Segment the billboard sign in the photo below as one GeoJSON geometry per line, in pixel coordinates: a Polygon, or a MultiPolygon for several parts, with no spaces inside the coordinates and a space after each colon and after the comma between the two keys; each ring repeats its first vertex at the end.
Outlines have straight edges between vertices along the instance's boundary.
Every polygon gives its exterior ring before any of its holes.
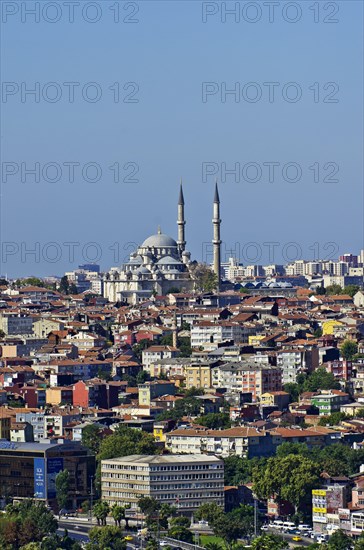
{"type": "Polygon", "coordinates": [[[45,458],[34,458],[34,497],[37,499],[46,499],[45,474],[45,458]]]}
{"type": "Polygon", "coordinates": [[[48,458],[47,463],[47,496],[50,500],[56,497],[56,485],[55,481],[58,473],[63,470],[63,458],[48,458]]]}

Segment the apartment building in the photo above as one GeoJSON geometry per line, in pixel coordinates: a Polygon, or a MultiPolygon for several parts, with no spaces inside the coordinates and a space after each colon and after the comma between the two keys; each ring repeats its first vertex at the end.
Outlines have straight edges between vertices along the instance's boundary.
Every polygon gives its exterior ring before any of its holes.
{"type": "Polygon", "coordinates": [[[185,367],[185,383],[187,389],[194,387],[199,388],[211,388],[212,386],[211,363],[193,363],[185,367]]]}
{"type": "Polygon", "coordinates": [[[177,357],[179,354],[179,349],[172,346],[163,346],[155,345],[143,350],[142,355],[142,359],[143,369],[150,373],[150,368],[152,364],[163,359],[168,359],[177,357]]]}
{"type": "Polygon", "coordinates": [[[133,455],[101,461],[101,486],[102,500],[111,505],[115,504],[130,505],[132,510],[137,508],[138,500],[143,497],[150,497],[177,507],[181,514],[192,515],[201,504],[215,502],[218,506],[224,507],[224,463],[216,456],[192,455],[133,455]]]}
{"type": "Polygon", "coordinates": [[[19,313],[7,312],[3,312],[0,317],[0,328],[4,331],[6,335],[10,336],[15,335],[29,335],[33,333],[33,321],[32,317],[19,313]]]}
{"type": "Polygon", "coordinates": [[[229,392],[241,392],[246,393],[251,391],[253,400],[257,400],[261,398],[262,394],[269,392],[282,390],[282,372],[280,368],[271,366],[263,366],[246,363],[229,363],[214,367],[212,370],[212,386],[215,388],[225,388],[229,392]]]}
{"type": "Polygon", "coordinates": [[[329,390],[331,391],[324,392],[311,398],[311,403],[319,409],[319,415],[322,416],[329,415],[335,412],[339,412],[342,405],[349,403],[349,394],[342,392],[338,390],[329,390]]]}
{"type": "Polygon", "coordinates": [[[277,366],[282,369],[282,384],[291,383],[295,383],[298,374],[304,372],[310,372],[316,369],[319,364],[319,356],[318,349],[314,347],[308,349],[304,348],[288,349],[277,351],[277,366]]]}
{"type": "Polygon", "coordinates": [[[274,453],[275,445],[274,438],[267,432],[259,431],[255,428],[245,427],[237,427],[221,430],[195,429],[181,428],[170,432],[166,434],[166,448],[173,453],[211,454],[223,457],[227,457],[235,454],[245,458],[251,458],[255,456],[269,456],[274,453]]]}
{"type": "Polygon", "coordinates": [[[138,385],[138,393],[139,405],[150,405],[152,400],[158,397],[165,395],[176,395],[176,387],[173,383],[166,381],[161,380],[157,380],[138,385]]]}

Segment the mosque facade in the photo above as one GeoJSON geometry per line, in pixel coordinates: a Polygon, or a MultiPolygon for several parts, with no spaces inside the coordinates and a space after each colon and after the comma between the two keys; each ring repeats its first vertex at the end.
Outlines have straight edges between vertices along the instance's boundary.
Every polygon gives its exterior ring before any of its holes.
{"type": "MultiPolygon", "coordinates": [[[[185,231],[184,200],[183,190],[181,185],[178,203],[178,214],[177,218],[178,234],[177,241],[162,232],[159,228],[157,233],[147,238],[130,257],[129,261],[121,266],[112,268],[105,274],[103,282],[104,296],[111,302],[121,301],[136,304],[150,298],[154,295],[165,295],[168,291],[177,289],[183,292],[192,292],[195,288],[195,283],[193,275],[193,268],[194,264],[191,260],[191,255],[186,249],[185,231]]],[[[214,259],[213,268],[220,286],[220,273],[221,269],[220,254],[221,241],[220,236],[220,203],[218,191],[216,184],[213,211],[213,243],[214,259]]]]}

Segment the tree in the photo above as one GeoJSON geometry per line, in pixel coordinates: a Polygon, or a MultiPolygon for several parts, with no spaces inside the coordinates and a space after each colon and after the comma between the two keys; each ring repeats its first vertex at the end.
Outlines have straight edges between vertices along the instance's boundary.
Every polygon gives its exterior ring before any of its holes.
{"type": "Polygon", "coordinates": [[[318,464],[306,457],[299,455],[290,454],[281,458],[276,456],[269,458],[264,468],[254,468],[253,473],[254,490],[259,498],[267,499],[274,495],[277,500],[286,500],[292,504],[295,508],[295,512],[298,513],[303,505],[308,502],[312,489],[319,487],[321,483],[320,478],[320,469],[318,464]]]}
{"type": "Polygon", "coordinates": [[[125,550],[127,546],[123,536],[123,532],[119,527],[113,526],[106,526],[102,527],[96,527],[92,528],[89,532],[89,536],[90,542],[86,546],[86,550],[125,550]]]}
{"type": "Polygon", "coordinates": [[[3,339],[6,335],[6,334],[1,328],[0,330],[0,339],[3,339]]]}
{"type": "Polygon", "coordinates": [[[92,423],[84,428],[82,431],[82,444],[90,450],[93,454],[97,454],[99,452],[101,440],[100,437],[101,428],[97,424],[92,423]]]}
{"type": "Polygon", "coordinates": [[[253,550],[284,550],[289,548],[288,542],[282,537],[278,535],[272,534],[265,534],[256,538],[252,542],[251,546],[253,550]]]}
{"type": "Polygon", "coordinates": [[[335,378],[333,374],[326,371],[325,367],[320,367],[308,375],[304,382],[303,387],[304,391],[308,391],[310,392],[319,390],[340,389],[340,384],[335,378]]]}
{"type": "Polygon", "coordinates": [[[327,546],[329,550],[346,550],[352,546],[352,538],[350,537],[341,530],[336,530],[331,536],[327,546]]]}
{"type": "Polygon", "coordinates": [[[230,415],[227,413],[209,413],[197,418],[195,423],[201,424],[206,427],[210,429],[215,429],[230,428],[231,424],[230,415]]]}
{"type": "Polygon", "coordinates": [[[179,517],[172,518],[170,523],[170,527],[168,531],[168,536],[177,540],[189,543],[193,543],[193,536],[192,532],[188,529],[190,522],[188,518],[183,516],[177,516],[179,517]]]}
{"type": "Polygon", "coordinates": [[[352,297],[357,293],[360,288],[358,285],[348,285],[346,286],[345,286],[342,292],[344,294],[348,295],[352,297]]]}
{"type": "Polygon", "coordinates": [[[30,500],[25,500],[18,504],[7,506],[6,511],[0,518],[0,548],[18,548],[32,542],[40,542],[47,536],[54,534],[58,526],[58,523],[51,512],[48,510],[44,504],[39,502],[35,503],[30,500]]]}
{"type": "Polygon", "coordinates": [[[251,480],[251,469],[253,461],[246,458],[243,458],[237,455],[232,455],[225,458],[224,463],[225,485],[237,485],[245,483],[251,480]]]}
{"type": "Polygon", "coordinates": [[[222,538],[226,544],[227,548],[231,550],[233,546],[237,541],[240,538],[246,534],[245,528],[242,525],[240,521],[233,517],[228,514],[222,514],[214,520],[212,527],[215,535],[222,538]]]}
{"type": "Polygon", "coordinates": [[[116,504],[111,508],[111,515],[114,520],[115,524],[119,527],[121,526],[121,522],[125,517],[125,508],[116,504]]]}
{"type": "Polygon", "coordinates": [[[276,454],[277,457],[282,458],[289,455],[297,455],[306,456],[306,457],[310,456],[310,452],[307,444],[303,443],[295,443],[285,442],[277,447],[276,454]]]}
{"type": "Polygon", "coordinates": [[[342,292],[342,288],[340,285],[336,284],[333,284],[326,287],[326,295],[340,295],[342,292]]]}
{"type": "Polygon", "coordinates": [[[143,370],[142,370],[138,372],[136,378],[136,383],[138,384],[142,384],[151,379],[149,373],[143,370]]]}
{"type": "Polygon", "coordinates": [[[349,340],[345,340],[341,346],[340,348],[340,352],[342,357],[347,360],[352,360],[355,355],[357,354],[358,350],[358,346],[356,342],[349,340]]]}
{"type": "Polygon", "coordinates": [[[99,501],[94,505],[93,509],[93,513],[97,520],[98,524],[98,525],[102,525],[105,526],[106,524],[106,519],[109,513],[110,509],[108,503],[104,501],[99,501]]]}
{"type": "Polygon", "coordinates": [[[206,520],[209,524],[213,524],[214,520],[216,520],[219,516],[223,514],[223,509],[214,502],[206,503],[199,506],[195,514],[195,518],[198,520],[206,520]]]}
{"type": "Polygon", "coordinates": [[[68,470],[61,470],[56,476],[55,480],[56,492],[56,496],[59,509],[66,508],[69,500],[70,480],[70,475],[68,470]]]}
{"type": "Polygon", "coordinates": [[[142,513],[146,516],[150,518],[157,514],[160,508],[160,504],[155,498],[151,497],[143,497],[138,500],[138,506],[142,513]]]}
{"type": "Polygon", "coordinates": [[[134,454],[157,454],[158,448],[152,435],[136,429],[132,429],[125,426],[120,425],[115,428],[115,433],[106,437],[101,441],[98,457],[99,461],[112,458],[134,454]]]}
{"type": "Polygon", "coordinates": [[[60,283],[58,291],[64,294],[68,294],[69,290],[69,284],[68,279],[66,275],[65,275],[61,278],[60,283]]]}
{"type": "Polygon", "coordinates": [[[211,292],[217,289],[217,279],[216,275],[208,265],[203,263],[196,263],[191,264],[191,274],[195,284],[195,289],[200,292],[211,292]]]}
{"type": "Polygon", "coordinates": [[[335,412],[331,414],[320,419],[319,424],[321,426],[327,426],[325,425],[335,426],[339,425],[342,421],[348,418],[348,417],[349,416],[344,413],[340,412],[335,412]]]}

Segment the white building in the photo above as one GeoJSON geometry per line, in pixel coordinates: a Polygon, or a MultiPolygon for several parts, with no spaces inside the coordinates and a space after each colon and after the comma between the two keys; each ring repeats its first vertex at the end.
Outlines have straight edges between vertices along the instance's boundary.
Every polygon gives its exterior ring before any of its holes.
{"type": "Polygon", "coordinates": [[[138,500],[143,497],[149,497],[154,498],[163,503],[169,504],[177,507],[179,512],[190,515],[194,513],[201,504],[215,502],[218,506],[224,507],[224,465],[223,461],[214,456],[196,455],[133,455],[101,461],[101,486],[102,500],[107,502],[111,506],[116,503],[124,506],[129,504],[132,510],[137,508],[138,500]]]}

